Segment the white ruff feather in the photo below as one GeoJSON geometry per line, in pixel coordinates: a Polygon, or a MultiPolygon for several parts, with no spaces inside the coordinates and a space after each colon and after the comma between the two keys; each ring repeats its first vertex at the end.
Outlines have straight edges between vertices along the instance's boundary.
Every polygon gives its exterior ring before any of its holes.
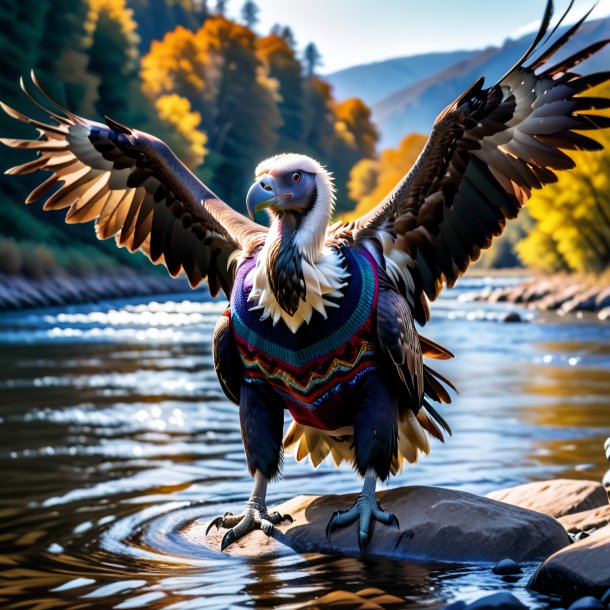
{"type": "Polygon", "coordinates": [[[342,298],[341,288],[347,285],[349,273],[345,268],[343,256],[336,250],[324,246],[328,226],[334,205],[334,189],[330,175],[314,160],[306,156],[294,154],[285,154],[267,159],[256,168],[256,176],[269,172],[289,172],[301,170],[316,174],[317,199],[314,205],[304,218],[295,237],[295,242],[302,257],[302,270],[306,285],[306,299],[300,301],[297,311],[291,316],[280,307],[270,286],[267,272],[269,256],[273,243],[280,239],[278,221],[272,214],[272,223],[264,245],[259,254],[256,265],[247,278],[252,281],[252,289],[248,300],[254,303],[252,310],[261,310],[261,320],[271,318],[275,326],[281,319],[294,334],[304,323],[309,324],[314,311],[318,311],[323,317],[327,317],[326,308],[338,306],[335,302],[331,301],[326,297],[342,298]]]}

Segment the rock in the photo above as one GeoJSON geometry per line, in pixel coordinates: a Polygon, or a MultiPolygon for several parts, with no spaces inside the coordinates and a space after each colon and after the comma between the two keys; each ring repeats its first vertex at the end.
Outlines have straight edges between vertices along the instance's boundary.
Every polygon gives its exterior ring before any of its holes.
{"type": "Polygon", "coordinates": [[[577,600],[569,606],[568,610],[588,610],[604,608],[600,601],[594,597],[590,596],[586,596],[577,600]]]}
{"type": "Polygon", "coordinates": [[[510,575],[522,573],[521,567],[513,559],[507,558],[500,561],[496,564],[492,570],[495,574],[500,575],[510,575]]]}
{"type": "Polygon", "coordinates": [[[610,586],[610,525],[607,525],[587,538],[557,552],[547,559],[538,569],[532,578],[528,586],[538,591],[551,594],[558,594],[573,598],[578,595],[593,595],[600,598],[610,586]]]}
{"type": "Polygon", "coordinates": [[[599,310],[597,316],[599,320],[604,321],[608,319],[610,319],[610,306],[606,306],[599,310]]]}
{"type": "Polygon", "coordinates": [[[442,610],[463,610],[467,608],[467,606],[465,602],[461,601],[457,601],[443,607],[442,610]]]}
{"type": "Polygon", "coordinates": [[[585,288],[583,285],[583,289],[571,299],[563,304],[560,309],[564,313],[569,313],[575,311],[596,311],[596,299],[599,289],[595,287],[591,288],[585,288]]]}
{"type": "Polygon", "coordinates": [[[394,606],[404,606],[406,599],[390,595],[379,589],[370,587],[353,593],[345,590],[335,590],[316,599],[299,606],[292,606],[299,608],[308,609],[334,607],[338,607],[379,609],[394,606]]]}
{"type": "MultiPolygon", "coordinates": [[[[466,562],[496,562],[508,556],[519,562],[541,560],[570,543],[569,537],[559,522],[544,515],[463,492],[434,487],[410,486],[379,492],[378,497],[383,509],[393,512],[399,520],[400,530],[377,523],[367,550],[368,555],[395,558],[466,562]]],[[[358,497],[354,495],[300,496],[272,509],[293,515],[294,523],[277,526],[274,538],[269,539],[261,532],[253,532],[224,551],[237,556],[271,556],[287,551],[287,547],[299,552],[315,552],[359,556],[356,525],[334,531],[330,540],[326,536],[325,528],[333,512],[350,507],[358,497]]],[[[207,523],[198,520],[182,533],[189,543],[203,545],[218,551],[223,532],[212,530],[209,536],[204,535],[207,523]]]]}
{"type": "Polygon", "coordinates": [[[559,521],[569,533],[585,531],[592,529],[598,529],[610,523],[610,505],[604,506],[577,513],[570,514],[559,518],[559,521]]]}
{"type": "Polygon", "coordinates": [[[595,481],[588,481],[561,479],[530,483],[490,493],[487,497],[499,501],[529,509],[549,515],[556,518],[562,516],[602,506],[608,505],[608,496],[603,486],[595,481]]]}
{"type": "Polygon", "coordinates": [[[519,599],[509,592],[499,592],[479,599],[467,606],[467,610],[527,610],[527,607],[519,599]]]}
{"type": "Polygon", "coordinates": [[[521,322],[522,320],[520,314],[514,311],[511,311],[506,314],[501,320],[501,321],[511,323],[517,322],[521,322]]]}
{"type": "Polygon", "coordinates": [[[598,310],[606,307],[610,309],[610,287],[606,287],[600,291],[596,298],[596,307],[598,310]]]}

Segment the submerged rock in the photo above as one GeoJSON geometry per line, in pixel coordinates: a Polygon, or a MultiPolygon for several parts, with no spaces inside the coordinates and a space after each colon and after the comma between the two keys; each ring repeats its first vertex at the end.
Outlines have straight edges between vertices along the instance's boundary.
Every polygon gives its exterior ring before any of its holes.
{"type": "Polygon", "coordinates": [[[556,518],[566,515],[576,513],[606,505],[608,505],[608,496],[603,486],[598,481],[587,481],[563,479],[530,483],[489,493],[487,497],[505,503],[526,508],[549,515],[556,518]]]}
{"type": "Polygon", "coordinates": [[[529,586],[534,589],[545,593],[564,595],[573,598],[578,595],[592,595],[601,598],[610,586],[610,525],[607,525],[586,538],[572,545],[557,552],[547,559],[538,569],[530,581],[529,586]]]}
{"type": "Polygon", "coordinates": [[[486,596],[466,606],[466,610],[527,610],[527,607],[514,595],[508,592],[500,592],[486,596]]]}
{"type": "MultiPolygon", "coordinates": [[[[413,486],[379,492],[378,497],[384,510],[394,512],[400,524],[400,530],[377,523],[366,553],[371,556],[442,561],[495,563],[508,556],[519,562],[541,560],[570,543],[569,537],[559,522],[545,515],[463,492],[431,487],[413,486]]],[[[291,514],[295,522],[278,526],[272,540],[260,532],[254,532],[229,547],[226,552],[239,556],[268,556],[287,551],[287,547],[299,552],[315,552],[360,556],[356,524],[334,532],[328,540],[325,527],[334,511],[349,508],[357,498],[356,494],[349,495],[301,496],[269,509],[291,514]]],[[[207,523],[197,522],[182,534],[190,541],[218,550],[225,530],[212,530],[207,538],[205,534],[207,523]]]]}
{"type": "Polygon", "coordinates": [[[604,608],[604,606],[599,600],[594,597],[590,596],[586,596],[577,600],[569,606],[568,610],[590,610],[604,608]]]}
{"type": "Polygon", "coordinates": [[[518,563],[513,560],[509,558],[507,558],[500,561],[496,564],[492,570],[495,574],[500,575],[513,575],[522,573],[521,568],[518,563]]]}

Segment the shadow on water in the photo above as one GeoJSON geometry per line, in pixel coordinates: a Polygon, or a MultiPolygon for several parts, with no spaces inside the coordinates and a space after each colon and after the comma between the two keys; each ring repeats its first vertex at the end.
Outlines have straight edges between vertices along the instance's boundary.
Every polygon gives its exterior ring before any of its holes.
{"type": "MultiPolygon", "coordinates": [[[[524,587],[535,566],[527,566],[521,579],[507,583],[485,566],[446,565],[286,553],[269,560],[235,559],[189,541],[182,534],[193,522],[238,508],[250,492],[236,408],[225,400],[215,380],[210,342],[214,324],[225,304],[198,300],[193,294],[158,302],[129,301],[0,315],[0,605],[4,608],[147,608],[182,609],[240,607],[313,608],[319,599],[347,601],[367,587],[381,607],[402,599],[401,608],[438,608],[455,599],[471,600],[500,588],[513,590],[531,609],[557,607],[560,602],[527,592],[524,587]]],[[[428,335],[454,351],[458,359],[440,364],[461,391],[445,414],[455,432],[445,445],[434,444],[431,455],[390,483],[438,485],[479,493],[532,480],[562,476],[600,480],[606,468],[602,443],[610,433],[610,325],[592,320],[537,320],[522,324],[503,324],[489,319],[489,312],[449,297],[437,303],[428,335]]],[[[357,491],[359,484],[352,471],[323,463],[312,477],[310,466],[287,457],[283,479],[270,487],[270,504],[304,493],[357,491]]]]}

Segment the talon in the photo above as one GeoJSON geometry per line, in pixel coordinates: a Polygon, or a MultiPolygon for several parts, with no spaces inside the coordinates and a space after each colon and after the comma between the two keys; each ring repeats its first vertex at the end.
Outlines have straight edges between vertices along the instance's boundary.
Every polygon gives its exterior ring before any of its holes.
{"type": "Polygon", "coordinates": [[[332,515],[327,525],[326,530],[326,535],[328,540],[330,541],[331,539],[331,534],[334,530],[335,529],[334,525],[334,521],[337,516],[339,515],[341,511],[337,510],[332,514],[332,515]]]}
{"type": "Polygon", "coordinates": [[[393,523],[398,531],[400,531],[400,526],[399,521],[396,516],[392,513],[391,514],[393,523]]]}
{"type": "Polygon", "coordinates": [[[294,521],[293,517],[289,514],[285,514],[281,516],[283,521],[288,521],[292,524],[294,521]]]}
{"type": "Polygon", "coordinates": [[[368,532],[359,531],[358,540],[359,548],[361,553],[364,553],[368,544],[369,536],[368,537],[368,532]]]}
{"type": "Polygon", "coordinates": [[[235,542],[237,538],[233,529],[231,529],[227,531],[227,532],[224,536],[221,542],[221,551],[223,551],[230,545],[235,542]]]}
{"type": "Polygon", "coordinates": [[[224,520],[224,517],[218,517],[209,523],[209,524],[206,530],[206,537],[209,533],[209,532],[213,526],[216,526],[216,529],[219,529],[222,524],[224,520]]]}
{"type": "Polygon", "coordinates": [[[273,524],[269,521],[268,521],[264,519],[261,522],[260,527],[261,531],[269,537],[273,535],[275,528],[273,524]]]}

